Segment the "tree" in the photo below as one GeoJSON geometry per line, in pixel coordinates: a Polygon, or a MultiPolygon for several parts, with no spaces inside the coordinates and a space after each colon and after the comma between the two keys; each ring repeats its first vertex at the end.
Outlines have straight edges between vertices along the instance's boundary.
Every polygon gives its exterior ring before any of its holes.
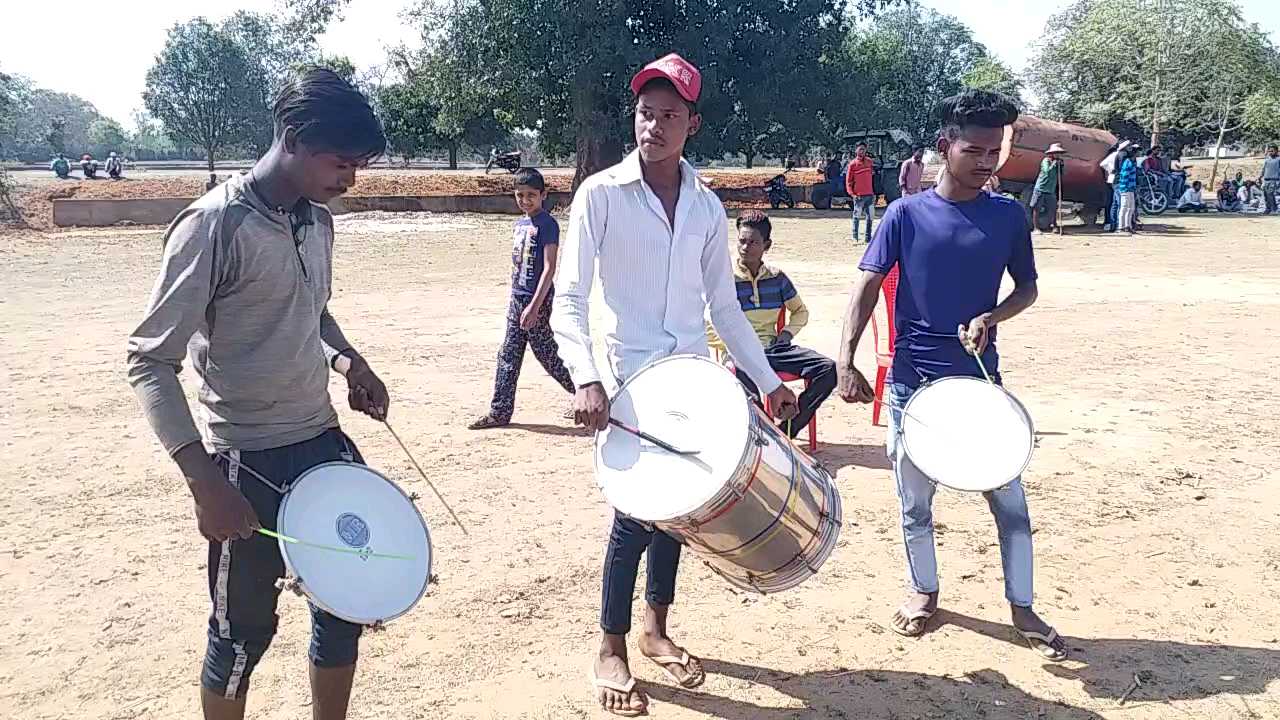
{"type": "Polygon", "coordinates": [[[165,47],[147,74],[143,98],[148,112],[160,119],[170,137],[188,142],[205,150],[211,182],[215,182],[214,160],[220,150],[251,140],[255,119],[254,112],[264,97],[264,80],[255,73],[255,68],[232,37],[216,28],[203,18],[197,18],[184,24],[177,24],[170,31],[165,47]]]}
{"type": "Polygon", "coordinates": [[[378,93],[376,98],[389,147],[389,154],[399,154],[407,165],[412,158],[421,156],[422,151],[436,144],[433,129],[438,109],[431,101],[424,87],[418,84],[404,82],[384,86],[378,93]]]}
{"type": "Polygon", "coordinates": [[[50,120],[49,129],[45,137],[46,142],[55,155],[60,155],[65,154],[66,148],[66,119],[59,117],[55,117],[50,120]]]}
{"type": "Polygon", "coordinates": [[[838,116],[846,128],[886,127],[905,129],[919,144],[936,130],[932,110],[939,100],[963,90],[965,76],[988,56],[985,47],[974,39],[971,30],[956,18],[914,6],[889,11],[879,15],[868,27],[853,30],[844,48],[844,66],[850,68],[856,84],[850,97],[859,98],[860,102],[846,105],[838,116]]]}
{"type": "Polygon", "coordinates": [[[1042,112],[1051,117],[1109,125],[1121,119],[1133,120],[1145,128],[1152,144],[1158,144],[1166,131],[1193,132],[1203,125],[1204,103],[1218,97],[1222,88],[1210,87],[1223,80],[1214,55],[1226,43],[1239,43],[1242,34],[1257,34],[1239,23],[1239,9],[1232,1],[1176,3],[1171,0],[1079,0],[1073,5],[1050,19],[1029,69],[1030,84],[1042,101],[1042,112]],[[1216,67],[1207,73],[1199,70],[1203,62],[1213,58],[1216,67]]]}
{"type": "Polygon", "coordinates": [[[273,99],[301,67],[315,65],[321,57],[313,34],[280,16],[240,10],[228,17],[220,26],[221,31],[238,45],[249,62],[256,66],[256,73],[263,81],[260,85],[261,97],[252,104],[253,127],[245,150],[257,156],[266,152],[273,140],[273,123],[271,108],[273,99]]]}
{"type": "Polygon", "coordinates": [[[123,152],[127,141],[126,133],[120,123],[111,118],[100,118],[90,125],[88,134],[92,152],[97,156],[102,156],[114,151],[123,152]]]}
{"type": "Polygon", "coordinates": [[[1280,90],[1272,89],[1254,93],[1246,99],[1244,111],[1244,124],[1247,131],[1246,137],[1255,147],[1276,143],[1280,136],[1280,90]]]}
{"type": "Polygon", "coordinates": [[[1021,94],[1023,83],[1009,67],[999,60],[985,54],[976,60],[974,64],[961,78],[963,85],[968,88],[983,89],[1001,93],[1014,99],[1020,107],[1024,107],[1025,103],[1021,94]]]}

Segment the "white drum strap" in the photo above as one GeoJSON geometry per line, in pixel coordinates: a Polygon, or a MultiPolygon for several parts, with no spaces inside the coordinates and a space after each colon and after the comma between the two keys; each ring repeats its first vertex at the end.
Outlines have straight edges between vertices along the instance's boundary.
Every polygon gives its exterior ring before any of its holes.
{"type": "Polygon", "coordinates": [[[258,480],[273,490],[282,495],[286,494],[287,489],[282,487],[271,481],[240,460],[233,460],[228,454],[219,452],[217,456],[229,462],[234,462],[242,469],[246,471],[258,480]]]}

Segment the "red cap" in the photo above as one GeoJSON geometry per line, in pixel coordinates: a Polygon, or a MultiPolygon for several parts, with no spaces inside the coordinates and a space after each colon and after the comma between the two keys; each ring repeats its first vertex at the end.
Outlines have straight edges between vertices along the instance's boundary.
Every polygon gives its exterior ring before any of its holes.
{"type": "Polygon", "coordinates": [[[671,53],[647,65],[632,78],[630,85],[633,95],[638,95],[643,86],[652,79],[663,78],[670,80],[682,98],[689,102],[697,102],[701,88],[701,74],[696,67],[676,53],[671,53]]]}

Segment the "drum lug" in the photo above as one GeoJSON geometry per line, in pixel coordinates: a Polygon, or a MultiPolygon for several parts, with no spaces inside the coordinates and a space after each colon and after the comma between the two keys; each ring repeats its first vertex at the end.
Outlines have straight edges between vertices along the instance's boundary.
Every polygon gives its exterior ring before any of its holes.
{"type": "Polygon", "coordinates": [[[769,445],[769,440],[763,431],[753,425],[750,431],[750,439],[753,444],[758,447],[764,447],[769,445]]]}

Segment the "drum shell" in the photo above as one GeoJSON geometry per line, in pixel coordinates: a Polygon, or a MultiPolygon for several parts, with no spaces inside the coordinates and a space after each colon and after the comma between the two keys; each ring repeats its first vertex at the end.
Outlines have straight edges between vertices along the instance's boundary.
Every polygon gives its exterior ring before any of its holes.
{"type": "Polygon", "coordinates": [[[654,524],[695,551],[713,570],[738,587],[764,593],[779,592],[796,586],[815,573],[833,551],[841,524],[842,513],[839,495],[829,474],[812,459],[798,450],[758,407],[752,406],[750,433],[737,473],[717,495],[693,512],[672,520],[654,524]]]}

